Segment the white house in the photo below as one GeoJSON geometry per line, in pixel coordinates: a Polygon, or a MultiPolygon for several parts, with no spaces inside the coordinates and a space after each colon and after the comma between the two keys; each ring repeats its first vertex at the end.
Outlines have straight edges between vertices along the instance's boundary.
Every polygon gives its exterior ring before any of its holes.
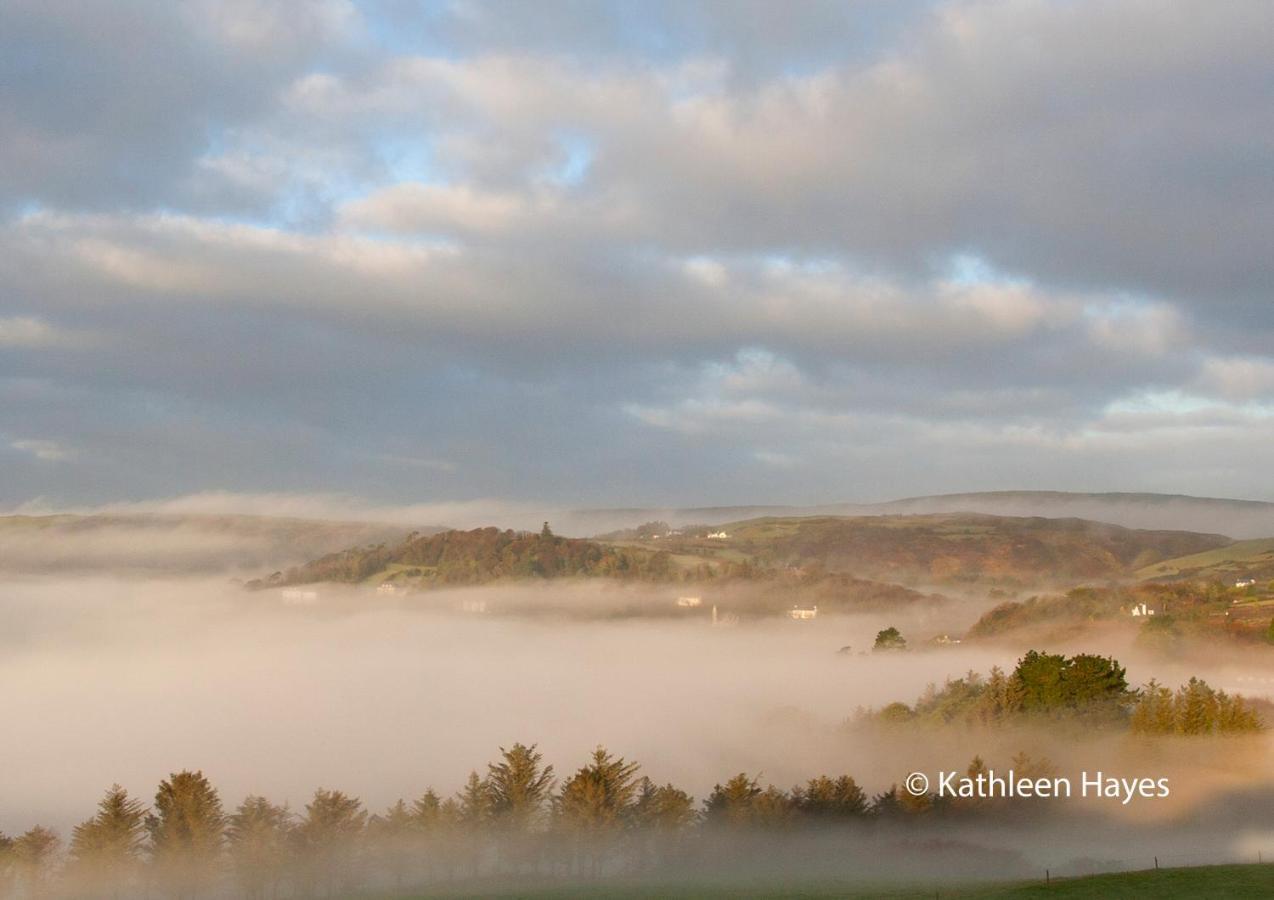
{"type": "Polygon", "coordinates": [[[729,534],[724,531],[720,531],[718,532],[710,533],[706,536],[708,539],[721,540],[729,539],[729,534]]]}
{"type": "Polygon", "coordinates": [[[795,620],[811,620],[816,618],[818,609],[817,605],[807,608],[794,605],[788,612],[789,617],[795,620]]]}
{"type": "Polygon", "coordinates": [[[1155,610],[1147,607],[1147,603],[1143,602],[1132,607],[1131,614],[1132,617],[1145,617],[1155,615],[1155,610]]]}
{"type": "Polygon", "coordinates": [[[1242,579],[1234,582],[1234,587],[1241,589],[1254,586],[1256,583],[1256,579],[1242,579]]]}
{"type": "Polygon", "coordinates": [[[676,605],[683,608],[695,608],[702,605],[702,598],[698,596],[682,596],[677,598],[676,605]]]}

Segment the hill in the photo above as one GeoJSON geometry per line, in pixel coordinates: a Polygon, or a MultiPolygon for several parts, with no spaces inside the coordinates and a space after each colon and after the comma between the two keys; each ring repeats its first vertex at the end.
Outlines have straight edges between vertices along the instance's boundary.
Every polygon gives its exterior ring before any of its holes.
{"type": "Polygon", "coordinates": [[[1070,584],[1087,580],[1128,578],[1138,568],[1182,553],[1216,549],[1233,542],[1221,535],[1173,531],[1146,531],[1083,520],[1009,517],[969,514],[939,515],[782,518],[769,517],[725,524],[715,533],[725,532],[729,538],[710,538],[701,533],[662,541],[671,549],[708,544],[760,566],[821,566],[828,570],[850,572],[861,577],[915,583],[989,583],[1009,585],[1070,584]]]}
{"type": "Polygon", "coordinates": [[[1259,581],[1274,581],[1274,538],[1239,541],[1219,548],[1165,560],[1139,569],[1136,574],[1143,579],[1181,578],[1230,581],[1252,579],[1259,581]]]}
{"type": "Polygon", "coordinates": [[[713,525],[759,517],[782,517],[896,515],[921,515],[963,512],[1015,517],[1078,518],[1141,529],[1165,529],[1224,534],[1238,539],[1274,536],[1274,503],[1269,502],[1148,493],[1109,492],[1095,493],[1049,491],[996,491],[913,497],[876,503],[836,503],[811,506],[780,505],[768,506],[728,506],[662,509],[648,508],[577,510],[562,516],[563,527],[575,534],[594,534],[651,520],[663,520],[677,527],[695,523],[713,525]]]}
{"type": "Polygon", "coordinates": [[[246,515],[154,514],[64,515],[0,516],[0,572],[32,574],[114,572],[189,574],[228,571],[251,571],[297,563],[353,544],[399,539],[410,529],[383,523],[329,521],[246,515]]]}
{"type": "Polygon", "coordinates": [[[665,533],[648,531],[617,533],[602,541],[490,528],[412,536],[400,543],[357,547],[334,553],[256,583],[260,585],[397,580],[421,586],[480,584],[498,580],[571,577],[600,577],[648,581],[763,580],[781,577],[806,586],[832,575],[849,575],[861,580],[923,584],[985,583],[1015,585],[1052,584],[1129,577],[1135,569],[1158,560],[1225,546],[1231,542],[1224,536],[1164,531],[1140,531],[1087,521],[961,515],[936,516],[764,518],[665,533]]]}
{"type": "Polygon", "coordinates": [[[640,580],[669,580],[676,570],[670,554],[664,551],[612,546],[585,539],[559,537],[551,534],[513,531],[490,527],[464,531],[452,530],[430,535],[411,534],[400,543],[357,547],[330,554],[262,580],[251,582],[250,587],[328,582],[345,583],[400,581],[420,586],[482,585],[496,580],[574,577],[609,577],[640,580]]]}

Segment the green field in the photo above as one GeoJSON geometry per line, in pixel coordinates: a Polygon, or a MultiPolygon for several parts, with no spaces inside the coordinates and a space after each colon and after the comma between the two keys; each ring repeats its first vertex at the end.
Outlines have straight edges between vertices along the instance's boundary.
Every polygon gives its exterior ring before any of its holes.
{"type": "Polygon", "coordinates": [[[1260,569],[1274,567],[1274,537],[1251,540],[1239,541],[1224,547],[1161,561],[1139,569],[1135,574],[1142,579],[1169,577],[1185,574],[1194,577],[1225,577],[1231,575],[1243,575],[1250,569],[1260,569]]]}
{"type": "Polygon", "coordinates": [[[392,895],[393,900],[430,896],[526,898],[530,900],[578,900],[602,896],[624,900],[644,900],[656,898],[745,898],[787,900],[802,898],[843,898],[849,900],[924,900],[930,898],[957,900],[1023,900],[1027,898],[1055,898],[1059,900],[1091,900],[1110,898],[1168,898],[1274,898],[1274,865],[1247,864],[1153,870],[1061,879],[955,887],[934,886],[890,887],[868,887],[837,882],[812,882],[801,885],[782,885],[759,882],[722,882],[675,885],[665,884],[637,887],[608,882],[569,888],[499,888],[487,886],[480,890],[438,894],[392,895]]]}

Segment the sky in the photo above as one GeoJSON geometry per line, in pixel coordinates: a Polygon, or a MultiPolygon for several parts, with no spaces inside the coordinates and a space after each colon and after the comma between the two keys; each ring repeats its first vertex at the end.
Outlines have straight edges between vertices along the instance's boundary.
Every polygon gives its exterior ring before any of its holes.
{"type": "Polygon", "coordinates": [[[344,496],[371,503],[549,503],[585,506],[833,502],[991,489],[1130,490],[1274,499],[1274,3],[1154,0],[759,2],[363,2],[0,0],[0,506],[10,510],[180,499],[344,496]]]}

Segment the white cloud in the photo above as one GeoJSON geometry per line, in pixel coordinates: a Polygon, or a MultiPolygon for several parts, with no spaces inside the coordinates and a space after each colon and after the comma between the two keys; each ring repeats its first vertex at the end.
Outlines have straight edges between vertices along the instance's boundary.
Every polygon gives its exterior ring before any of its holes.
{"type": "Polygon", "coordinates": [[[11,448],[30,455],[43,462],[66,462],[75,458],[75,452],[56,441],[41,439],[21,439],[10,442],[11,448]]]}

